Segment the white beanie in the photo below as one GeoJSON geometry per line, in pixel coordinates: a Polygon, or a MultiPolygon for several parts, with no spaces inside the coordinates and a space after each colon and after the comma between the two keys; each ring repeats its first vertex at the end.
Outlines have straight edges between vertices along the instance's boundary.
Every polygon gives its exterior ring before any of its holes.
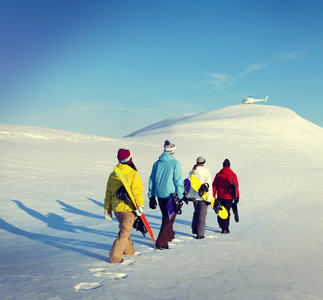
{"type": "Polygon", "coordinates": [[[173,143],[172,145],[167,139],[164,144],[164,152],[167,152],[171,154],[175,153],[176,147],[173,143]]]}
{"type": "Polygon", "coordinates": [[[197,160],[197,164],[201,164],[201,165],[205,164],[206,161],[205,158],[201,157],[198,157],[197,160]]]}

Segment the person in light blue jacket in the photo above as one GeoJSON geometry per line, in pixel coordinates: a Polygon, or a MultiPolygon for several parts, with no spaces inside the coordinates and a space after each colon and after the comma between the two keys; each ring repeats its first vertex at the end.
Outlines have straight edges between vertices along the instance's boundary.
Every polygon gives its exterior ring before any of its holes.
{"type": "Polygon", "coordinates": [[[169,248],[168,243],[170,241],[175,237],[175,233],[173,229],[173,225],[176,217],[176,213],[169,219],[167,207],[167,204],[170,199],[170,194],[176,192],[179,199],[182,199],[184,191],[183,180],[181,165],[173,156],[176,149],[175,145],[166,140],[164,146],[164,152],[154,164],[152,170],[149,180],[149,189],[148,196],[150,200],[149,205],[151,209],[155,209],[157,206],[156,196],[158,198],[158,202],[162,215],[162,222],[159,234],[156,243],[156,249],[162,250],[169,248]]]}

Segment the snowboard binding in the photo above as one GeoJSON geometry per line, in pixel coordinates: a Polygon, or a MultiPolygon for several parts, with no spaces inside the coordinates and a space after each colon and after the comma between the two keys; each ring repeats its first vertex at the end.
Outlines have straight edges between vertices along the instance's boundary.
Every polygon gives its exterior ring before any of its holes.
{"type": "Polygon", "coordinates": [[[178,198],[176,192],[175,194],[171,193],[170,196],[172,201],[173,209],[175,213],[180,215],[182,212],[181,207],[182,209],[183,203],[183,201],[182,200],[178,198]]]}
{"type": "Polygon", "coordinates": [[[124,186],[122,186],[117,190],[116,195],[117,198],[126,202],[126,204],[132,203],[132,201],[127,191],[124,186]]]}
{"type": "Polygon", "coordinates": [[[213,210],[214,208],[215,213],[218,214],[221,209],[222,211],[221,205],[218,200],[215,200],[213,210]]]}
{"type": "Polygon", "coordinates": [[[183,196],[183,200],[188,206],[189,200],[187,197],[188,191],[189,193],[189,188],[190,188],[186,182],[184,180],[184,191],[183,196]]]}
{"type": "Polygon", "coordinates": [[[203,183],[205,184],[202,184],[198,191],[199,196],[202,197],[204,194],[205,193],[209,191],[209,184],[207,183],[203,183]]]}
{"type": "Polygon", "coordinates": [[[137,217],[133,225],[133,229],[134,228],[137,230],[135,231],[140,231],[143,235],[144,237],[147,232],[147,230],[141,218],[142,217],[137,217]]]}

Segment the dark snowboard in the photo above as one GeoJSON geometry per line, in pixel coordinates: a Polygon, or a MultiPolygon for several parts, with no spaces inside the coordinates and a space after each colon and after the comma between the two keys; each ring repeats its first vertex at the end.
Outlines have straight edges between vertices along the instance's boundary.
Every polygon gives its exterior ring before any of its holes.
{"type": "MultiPolygon", "coordinates": [[[[236,183],[231,173],[232,183],[232,187],[231,192],[233,197],[234,203],[237,199],[236,184],[236,183]]],[[[232,204],[232,209],[234,216],[235,221],[238,222],[239,222],[239,218],[237,204],[235,203],[232,204]]]]}
{"type": "Polygon", "coordinates": [[[237,204],[233,203],[232,205],[232,209],[234,216],[235,221],[238,222],[239,222],[239,218],[237,204]]]}

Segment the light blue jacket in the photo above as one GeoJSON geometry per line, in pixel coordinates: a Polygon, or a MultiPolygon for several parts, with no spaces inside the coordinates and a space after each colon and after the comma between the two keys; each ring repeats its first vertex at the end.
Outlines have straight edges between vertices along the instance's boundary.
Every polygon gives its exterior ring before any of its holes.
{"type": "Polygon", "coordinates": [[[177,192],[178,197],[182,200],[184,189],[183,182],[183,178],[180,163],[171,155],[167,152],[164,152],[154,164],[152,170],[149,180],[149,188],[148,197],[156,196],[159,198],[164,198],[169,199],[171,193],[177,192]]]}

